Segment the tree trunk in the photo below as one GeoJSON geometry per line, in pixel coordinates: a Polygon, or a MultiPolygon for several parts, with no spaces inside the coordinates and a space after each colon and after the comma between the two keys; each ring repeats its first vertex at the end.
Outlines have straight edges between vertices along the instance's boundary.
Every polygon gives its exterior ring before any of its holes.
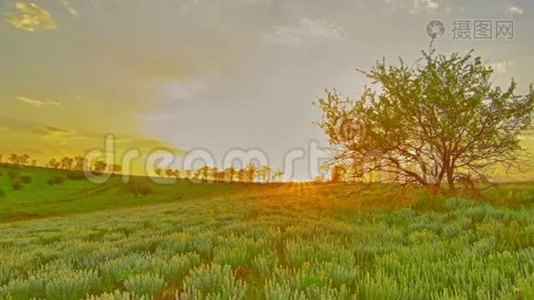
{"type": "Polygon", "coordinates": [[[448,188],[450,193],[455,193],[456,191],[456,190],[454,182],[454,171],[452,167],[449,167],[447,171],[447,178],[448,188]]]}
{"type": "Polygon", "coordinates": [[[432,183],[428,184],[429,191],[430,191],[432,195],[435,195],[439,193],[440,189],[440,184],[438,183],[432,183]]]}

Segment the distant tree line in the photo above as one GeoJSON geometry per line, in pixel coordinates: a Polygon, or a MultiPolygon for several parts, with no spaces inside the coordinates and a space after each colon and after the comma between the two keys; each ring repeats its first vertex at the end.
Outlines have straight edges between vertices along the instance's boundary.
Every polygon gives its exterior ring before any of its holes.
{"type": "MultiPolygon", "coordinates": [[[[10,163],[14,165],[21,165],[36,166],[38,162],[34,159],[30,159],[32,158],[27,154],[16,154],[14,153],[9,155],[7,159],[8,163],[10,163]]],[[[0,163],[3,163],[3,159],[4,159],[3,155],[0,154],[0,163]]]]}
{"type": "MultiPolygon", "coordinates": [[[[187,169],[182,171],[177,169],[170,169],[156,168],[155,173],[161,177],[208,181],[233,182],[244,182],[248,183],[257,182],[269,183],[276,182],[281,182],[284,172],[280,169],[274,169],[266,165],[260,166],[250,163],[242,168],[229,167],[224,169],[220,169],[216,167],[206,166],[201,167],[195,170],[187,169]]],[[[98,160],[91,163],[85,156],[78,156],[70,157],[66,156],[60,159],[52,158],[43,166],[49,168],[61,170],[78,171],[89,170],[96,173],[101,173],[120,174],[124,168],[117,164],[108,164],[102,160],[98,160]]],[[[10,164],[22,166],[26,165],[31,166],[37,166],[37,161],[32,159],[28,154],[10,154],[8,160],[10,164]]],[[[0,155],[0,163],[2,163],[2,155],[0,155]]]]}
{"type": "Polygon", "coordinates": [[[52,159],[48,162],[46,166],[50,168],[66,170],[78,171],[89,170],[98,173],[107,173],[116,174],[122,172],[122,167],[117,164],[108,164],[101,160],[94,161],[91,165],[87,158],[83,156],[76,156],[74,157],[64,157],[60,160],[56,159],[52,159]]]}
{"type": "MultiPolygon", "coordinates": [[[[45,164],[41,166],[54,169],[76,171],[90,170],[94,172],[101,173],[109,172],[113,174],[122,172],[122,167],[117,164],[108,164],[103,161],[99,160],[89,165],[89,160],[83,156],[76,156],[72,157],[66,156],[60,159],[52,158],[45,164]]],[[[38,166],[37,160],[33,159],[27,154],[16,154],[14,153],[9,155],[7,160],[9,164],[20,166],[38,166]]],[[[3,157],[0,153],[0,163],[3,163],[3,157]]]]}
{"type": "Polygon", "coordinates": [[[248,183],[257,182],[269,183],[276,182],[281,182],[284,172],[280,169],[273,169],[266,165],[259,167],[255,164],[249,163],[243,168],[228,167],[224,169],[220,169],[216,167],[204,166],[195,170],[187,169],[183,171],[176,169],[166,169],[158,168],[154,171],[158,176],[171,178],[171,177],[183,179],[210,181],[233,182],[244,182],[248,183]]]}

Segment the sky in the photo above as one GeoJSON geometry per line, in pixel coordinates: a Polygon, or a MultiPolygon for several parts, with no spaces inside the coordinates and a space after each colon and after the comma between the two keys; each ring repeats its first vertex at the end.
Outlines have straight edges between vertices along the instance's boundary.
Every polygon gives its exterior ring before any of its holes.
{"type": "Polygon", "coordinates": [[[202,149],[210,153],[218,167],[223,167],[224,156],[237,149],[262,151],[272,167],[283,167],[285,158],[301,151],[304,155],[287,174],[292,179],[312,179],[309,145],[328,146],[326,137],[316,123],[322,114],[312,103],[325,94],[324,89],[334,89],[347,96],[358,97],[367,81],[356,69],[367,69],[383,57],[395,64],[400,56],[407,62],[415,62],[422,49],[428,49],[430,39],[425,30],[430,20],[440,20],[445,26],[445,35],[433,44],[439,53],[464,52],[473,49],[495,68],[495,85],[504,85],[514,77],[524,92],[533,80],[534,48],[534,1],[456,0],[173,0],[48,0],[22,1],[0,0],[0,13],[3,19],[0,25],[0,154],[25,152],[43,162],[51,158],[84,153],[92,149],[104,147],[106,135],[114,135],[118,154],[137,147],[144,156],[154,149],[165,148],[179,156],[177,163],[179,167],[188,151],[202,149]],[[503,36],[482,40],[471,38],[461,40],[453,38],[453,20],[489,20],[496,31],[496,21],[513,21],[513,38],[503,36]]]}

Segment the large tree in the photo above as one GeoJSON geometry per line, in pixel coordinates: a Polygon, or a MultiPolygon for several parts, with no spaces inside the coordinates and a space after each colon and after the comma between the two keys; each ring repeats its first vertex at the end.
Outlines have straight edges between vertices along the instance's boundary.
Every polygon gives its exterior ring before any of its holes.
{"type": "Polygon", "coordinates": [[[517,167],[521,165],[524,152],[520,144],[520,135],[531,126],[531,116],[534,105],[534,95],[532,85],[527,95],[516,95],[516,82],[512,80],[510,86],[505,89],[493,86],[493,69],[485,64],[481,58],[473,56],[473,50],[464,56],[456,53],[449,56],[437,54],[433,51],[423,53],[422,58],[410,67],[401,61],[396,65],[387,64],[385,60],[379,61],[368,71],[361,71],[372,83],[373,87],[366,87],[360,99],[343,98],[335,91],[327,91],[326,97],[319,99],[318,104],[324,114],[319,124],[328,136],[333,150],[332,163],[352,170],[351,174],[359,177],[371,173],[389,173],[391,178],[408,183],[413,182],[427,186],[440,187],[444,182],[453,191],[457,182],[472,186],[475,181],[487,179],[487,170],[498,166],[517,167]]]}

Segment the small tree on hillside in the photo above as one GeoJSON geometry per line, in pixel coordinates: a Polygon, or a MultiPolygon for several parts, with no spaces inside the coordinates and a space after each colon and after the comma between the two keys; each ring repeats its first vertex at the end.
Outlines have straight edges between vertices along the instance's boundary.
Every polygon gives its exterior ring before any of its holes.
{"type": "Polygon", "coordinates": [[[195,173],[194,177],[197,179],[205,181],[207,181],[209,178],[211,168],[210,167],[206,165],[196,170],[195,173]]]}
{"type": "Polygon", "coordinates": [[[87,168],[88,168],[88,160],[86,157],[82,156],[76,156],[74,159],[74,170],[78,171],[82,171],[87,168]]]}
{"type": "Polygon", "coordinates": [[[232,165],[224,170],[225,174],[225,180],[226,182],[230,182],[234,181],[237,173],[237,171],[232,165]]]}
{"type": "Polygon", "coordinates": [[[319,124],[326,133],[333,148],[332,163],[350,168],[357,167],[359,177],[368,174],[390,174],[394,180],[438,187],[445,181],[453,191],[457,182],[472,186],[475,180],[487,180],[487,170],[497,166],[520,167],[524,152],[520,145],[519,137],[531,124],[531,116],[534,106],[534,93],[531,85],[528,95],[516,95],[516,84],[513,80],[508,88],[492,87],[492,68],[485,65],[480,57],[472,57],[472,51],[465,55],[453,54],[449,56],[423,52],[423,58],[413,67],[406,66],[401,60],[400,65],[388,65],[384,60],[379,62],[368,72],[362,72],[380,88],[376,91],[366,87],[360,100],[342,99],[335,91],[327,91],[327,95],[318,102],[324,116],[319,124]]]}
{"type": "Polygon", "coordinates": [[[255,164],[251,163],[248,163],[244,169],[245,171],[245,181],[250,183],[255,182],[256,178],[258,174],[258,168],[255,164]]]}
{"type": "Polygon", "coordinates": [[[284,174],[284,171],[281,169],[275,169],[272,173],[272,182],[281,182],[283,178],[284,174]]]}
{"type": "Polygon", "coordinates": [[[115,174],[117,174],[121,172],[122,170],[122,166],[117,164],[113,164],[108,166],[109,172],[114,175],[115,174]]]}
{"type": "Polygon", "coordinates": [[[106,170],[108,165],[107,164],[107,163],[101,160],[99,160],[94,163],[93,170],[98,173],[104,173],[106,170]]]}
{"type": "Polygon", "coordinates": [[[185,171],[184,169],[184,174],[183,178],[185,179],[189,179],[189,180],[193,179],[194,175],[194,172],[190,169],[186,169],[185,171]]]}
{"type": "Polygon", "coordinates": [[[51,159],[48,163],[47,165],[49,168],[58,169],[60,166],[60,162],[59,162],[55,159],[51,159]]]}
{"type": "Polygon", "coordinates": [[[175,172],[173,169],[166,169],[165,172],[166,177],[170,177],[169,178],[174,176],[175,172]]]}
{"type": "Polygon", "coordinates": [[[12,155],[11,153],[8,159],[12,164],[18,164],[19,160],[19,155],[14,153],[12,155]]]}
{"type": "Polygon", "coordinates": [[[259,173],[259,177],[261,181],[266,183],[270,182],[272,169],[271,171],[271,169],[270,166],[266,165],[264,165],[260,168],[259,173]]]}
{"type": "Polygon", "coordinates": [[[124,186],[125,190],[127,191],[136,197],[141,196],[146,196],[152,193],[152,187],[146,183],[143,182],[138,180],[134,180],[124,186]]]}
{"type": "Polygon", "coordinates": [[[61,159],[60,164],[61,169],[69,170],[72,169],[74,163],[74,159],[69,157],[65,157],[61,159]]]}

